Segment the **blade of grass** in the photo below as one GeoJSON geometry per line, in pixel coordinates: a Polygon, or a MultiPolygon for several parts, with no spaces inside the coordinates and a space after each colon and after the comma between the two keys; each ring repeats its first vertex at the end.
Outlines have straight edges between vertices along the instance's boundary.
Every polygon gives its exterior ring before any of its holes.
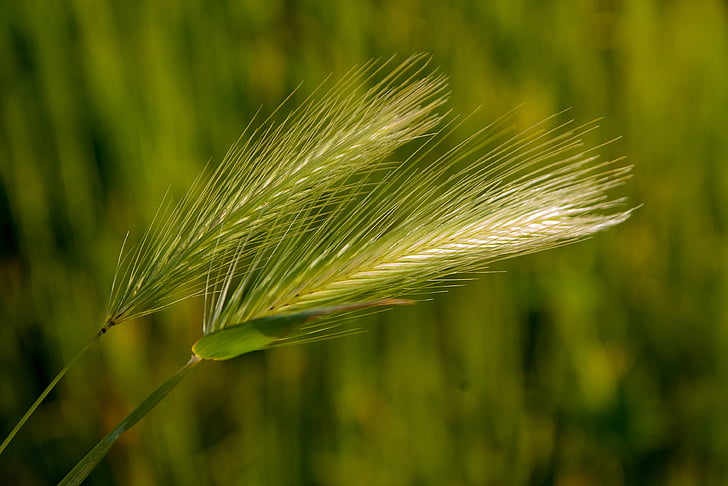
{"type": "Polygon", "coordinates": [[[20,429],[43,401],[49,393],[74,364],[90,347],[103,333],[100,331],[86,344],[82,348],[65,366],[54,378],[36,400],[29,408],[5,439],[0,446],[0,455],[4,451],[9,444],[20,429]]]}
{"type": "Polygon", "coordinates": [[[147,414],[182,381],[201,360],[199,357],[193,355],[187,363],[155,390],[138,406],[122,420],[119,424],[76,464],[72,470],[61,481],[58,486],[73,486],[81,484],[108,452],[117,439],[126,431],[142,419],[147,414]]]}

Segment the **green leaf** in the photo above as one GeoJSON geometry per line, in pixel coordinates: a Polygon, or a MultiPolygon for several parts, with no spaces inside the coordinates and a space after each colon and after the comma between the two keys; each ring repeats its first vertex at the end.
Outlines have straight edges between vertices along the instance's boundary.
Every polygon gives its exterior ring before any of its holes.
{"type": "Polygon", "coordinates": [[[231,359],[253,351],[265,349],[311,321],[323,316],[373,307],[409,304],[411,300],[397,299],[385,299],[381,300],[312,309],[294,313],[267,316],[225,328],[202,337],[193,345],[192,350],[195,355],[202,359],[221,360],[231,359]]]}
{"type": "Polygon", "coordinates": [[[150,412],[163,398],[167,396],[200,361],[198,357],[193,356],[188,362],[153,392],[136,408],[128,415],[103,439],[85,456],[74,467],[57,486],[79,486],[106,455],[117,439],[125,432],[150,412]]]}

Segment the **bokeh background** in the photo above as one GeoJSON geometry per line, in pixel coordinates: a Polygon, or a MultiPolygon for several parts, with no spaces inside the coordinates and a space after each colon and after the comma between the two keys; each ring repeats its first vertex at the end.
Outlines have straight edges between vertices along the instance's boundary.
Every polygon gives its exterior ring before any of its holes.
{"type": "MultiPolygon", "coordinates": [[[[521,118],[534,121],[567,107],[580,122],[606,116],[593,142],[624,136],[602,150],[608,157],[627,155],[636,177],[620,192],[642,207],[626,224],[579,244],[494,265],[494,273],[417,306],[394,310],[363,322],[369,333],[339,340],[257,353],[227,363],[205,364],[119,442],[86,483],[104,485],[601,485],[728,485],[728,3],[717,0],[443,1],[435,0],[344,1],[294,0],[101,2],[101,0],[29,1],[3,3],[0,15],[0,433],[3,437],[52,377],[100,326],[118,251],[126,231],[143,232],[167,188],[184,188],[209,158],[218,162],[260,105],[267,114],[302,80],[301,97],[332,72],[336,76],[369,59],[427,51],[451,80],[453,111],[464,114],[483,106],[462,130],[471,131],[522,102],[521,118]]],[[[156,315],[115,328],[78,363],[0,458],[0,484],[54,485],[90,447],[189,356],[189,345],[201,335],[200,302],[190,301],[156,315]]]]}

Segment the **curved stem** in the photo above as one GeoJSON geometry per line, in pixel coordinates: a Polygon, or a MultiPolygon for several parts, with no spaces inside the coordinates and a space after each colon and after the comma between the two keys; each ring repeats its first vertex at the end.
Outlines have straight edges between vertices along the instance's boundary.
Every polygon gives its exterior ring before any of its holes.
{"type": "Polygon", "coordinates": [[[36,400],[29,408],[5,439],[0,446],[0,455],[2,453],[20,429],[34,412],[54,387],[73,365],[106,330],[102,330],[97,333],[66,365],[55,377],[36,400]]]}
{"type": "Polygon", "coordinates": [[[108,452],[114,443],[123,433],[134,425],[153,409],[170,391],[176,387],[187,374],[202,360],[194,354],[187,363],[154,391],[138,406],[120,422],[117,426],[80,460],[59,484],[59,486],[77,486],[85,479],[108,452]]]}

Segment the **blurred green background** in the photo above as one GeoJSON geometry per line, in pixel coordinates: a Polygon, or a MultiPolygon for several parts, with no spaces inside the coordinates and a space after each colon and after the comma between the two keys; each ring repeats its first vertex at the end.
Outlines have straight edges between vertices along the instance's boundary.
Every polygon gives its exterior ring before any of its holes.
{"type": "MultiPolygon", "coordinates": [[[[620,192],[642,207],[627,223],[581,244],[494,265],[498,271],[418,306],[393,310],[364,322],[370,333],[339,340],[258,353],[225,363],[203,365],[149,416],[122,438],[86,483],[103,485],[595,485],[728,485],[728,41],[728,3],[717,0],[587,0],[563,2],[402,0],[358,2],[272,0],[119,2],[31,0],[4,3],[0,15],[0,433],[3,437],[58,370],[100,326],[117,254],[126,231],[141,234],[168,187],[184,188],[209,158],[218,162],[261,104],[268,114],[302,80],[301,97],[332,72],[336,76],[371,58],[427,51],[452,81],[451,107],[460,114],[483,107],[464,129],[465,134],[522,102],[522,117],[533,121],[569,106],[580,122],[606,115],[595,142],[624,135],[602,151],[608,156],[627,155],[637,177],[620,192]]],[[[189,356],[189,346],[201,334],[200,301],[189,301],[152,317],[117,327],[77,364],[0,458],[0,484],[54,485],[92,445],[189,356]]]]}

